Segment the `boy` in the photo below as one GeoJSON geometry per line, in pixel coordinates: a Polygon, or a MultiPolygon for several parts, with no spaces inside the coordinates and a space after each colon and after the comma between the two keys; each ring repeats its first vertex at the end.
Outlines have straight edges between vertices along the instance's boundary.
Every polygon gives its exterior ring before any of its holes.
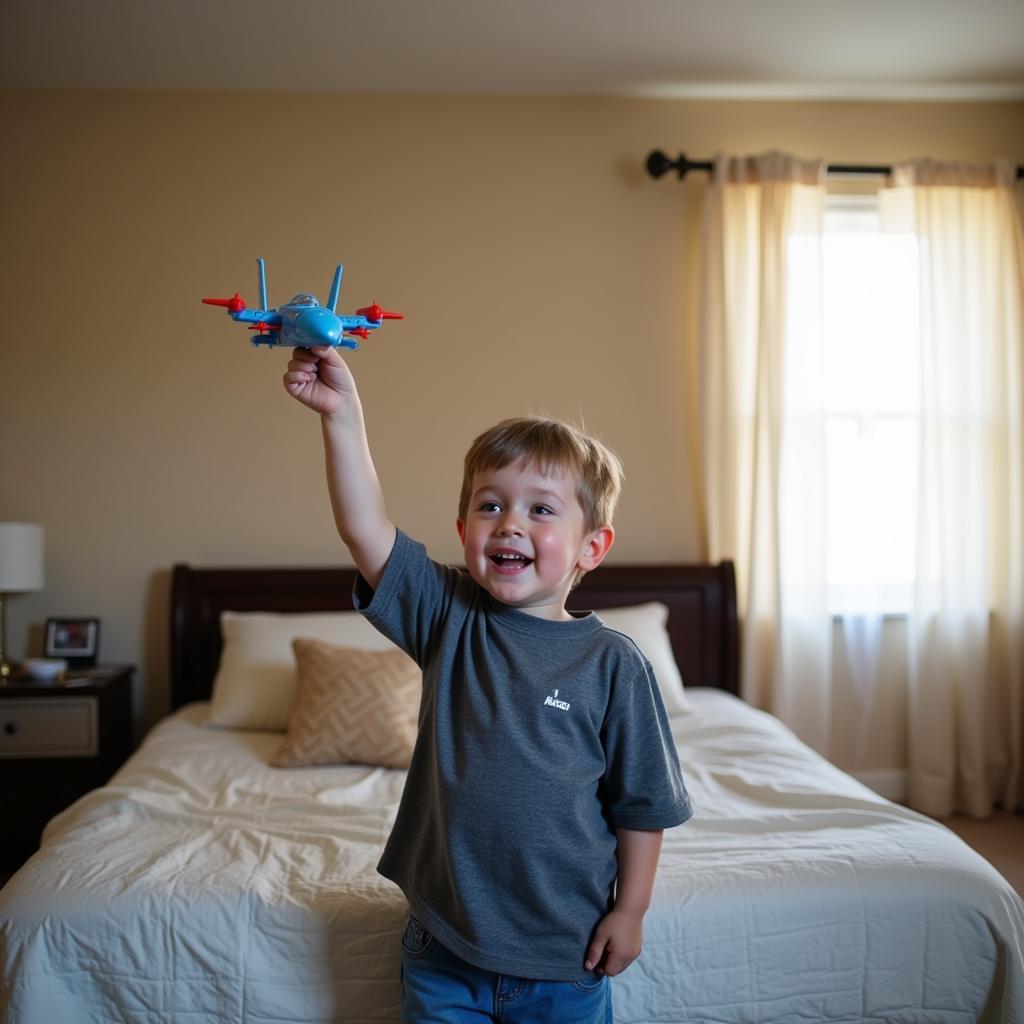
{"type": "Polygon", "coordinates": [[[653,671],[631,640],[605,627],[597,616],[566,613],[564,601],[584,573],[598,567],[615,540],[611,520],[622,477],[618,460],[605,447],[562,423],[536,419],[506,421],[477,439],[467,456],[457,525],[468,573],[440,566],[389,520],[370,454],[354,379],[335,348],[295,349],[283,381],[290,395],[321,415],[329,490],[337,527],[359,570],[354,602],[370,621],[418,661],[424,672],[418,736],[396,822],[377,870],[403,888],[412,912],[402,942],[402,1021],[500,1021],[604,1024],[612,1020],[609,980],[638,956],[664,828],[683,823],[692,813],[653,671]]]}

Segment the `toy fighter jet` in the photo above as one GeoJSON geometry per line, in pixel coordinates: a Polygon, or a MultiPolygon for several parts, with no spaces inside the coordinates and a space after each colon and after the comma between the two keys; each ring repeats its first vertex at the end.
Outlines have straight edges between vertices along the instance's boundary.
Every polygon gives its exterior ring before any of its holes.
{"type": "Polygon", "coordinates": [[[336,269],[326,306],[321,306],[313,294],[300,293],[278,308],[269,308],[267,298],[264,261],[261,257],[258,262],[259,309],[250,310],[237,292],[230,298],[203,298],[202,303],[225,307],[233,320],[250,325],[249,329],[257,332],[251,341],[254,347],[261,345],[311,348],[320,345],[357,349],[359,345],[355,338],[366,340],[370,331],[379,328],[384,320],[404,318],[402,314],[383,310],[377,303],[358,309],[354,315],[340,315],[335,313],[343,270],[340,264],[336,269]]]}

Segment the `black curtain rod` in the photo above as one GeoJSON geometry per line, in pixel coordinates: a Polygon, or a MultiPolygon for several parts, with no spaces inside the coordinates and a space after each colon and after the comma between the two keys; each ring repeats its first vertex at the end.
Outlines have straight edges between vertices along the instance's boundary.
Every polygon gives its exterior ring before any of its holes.
{"type": "MultiPolygon", "coordinates": [[[[713,170],[713,162],[709,160],[690,160],[682,153],[673,161],[661,150],[654,150],[647,156],[646,169],[651,177],[659,178],[671,170],[677,170],[679,180],[683,179],[689,171],[702,171],[709,172],[713,170]]],[[[884,165],[828,164],[827,174],[889,176],[892,172],[892,167],[884,165]]],[[[1024,165],[1018,165],[1016,172],[1017,179],[1024,179],[1024,165]]]]}

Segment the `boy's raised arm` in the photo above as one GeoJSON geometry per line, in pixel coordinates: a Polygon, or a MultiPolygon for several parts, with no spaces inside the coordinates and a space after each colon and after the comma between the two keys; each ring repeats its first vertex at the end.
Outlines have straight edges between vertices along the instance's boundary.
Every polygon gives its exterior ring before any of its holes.
{"type": "Polygon", "coordinates": [[[321,415],[329,493],[337,529],[360,572],[373,589],[377,588],[395,540],[395,528],[387,516],[383,496],[369,449],[361,405],[352,375],[337,350],[326,345],[310,349],[295,348],[283,380],[285,389],[297,400],[321,415]]]}

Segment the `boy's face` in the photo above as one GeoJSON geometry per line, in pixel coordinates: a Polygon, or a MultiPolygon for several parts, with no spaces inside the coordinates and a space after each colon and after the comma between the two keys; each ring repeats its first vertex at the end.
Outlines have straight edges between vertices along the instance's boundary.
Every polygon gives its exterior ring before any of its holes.
{"type": "Polygon", "coordinates": [[[556,620],[569,618],[563,606],[578,572],[596,568],[613,544],[614,532],[609,525],[587,532],[583,510],[576,495],[576,478],[570,473],[559,470],[548,476],[532,465],[513,464],[500,469],[481,471],[474,476],[465,520],[459,519],[457,525],[469,574],[497,600],[530,614],[556,620]]]}

